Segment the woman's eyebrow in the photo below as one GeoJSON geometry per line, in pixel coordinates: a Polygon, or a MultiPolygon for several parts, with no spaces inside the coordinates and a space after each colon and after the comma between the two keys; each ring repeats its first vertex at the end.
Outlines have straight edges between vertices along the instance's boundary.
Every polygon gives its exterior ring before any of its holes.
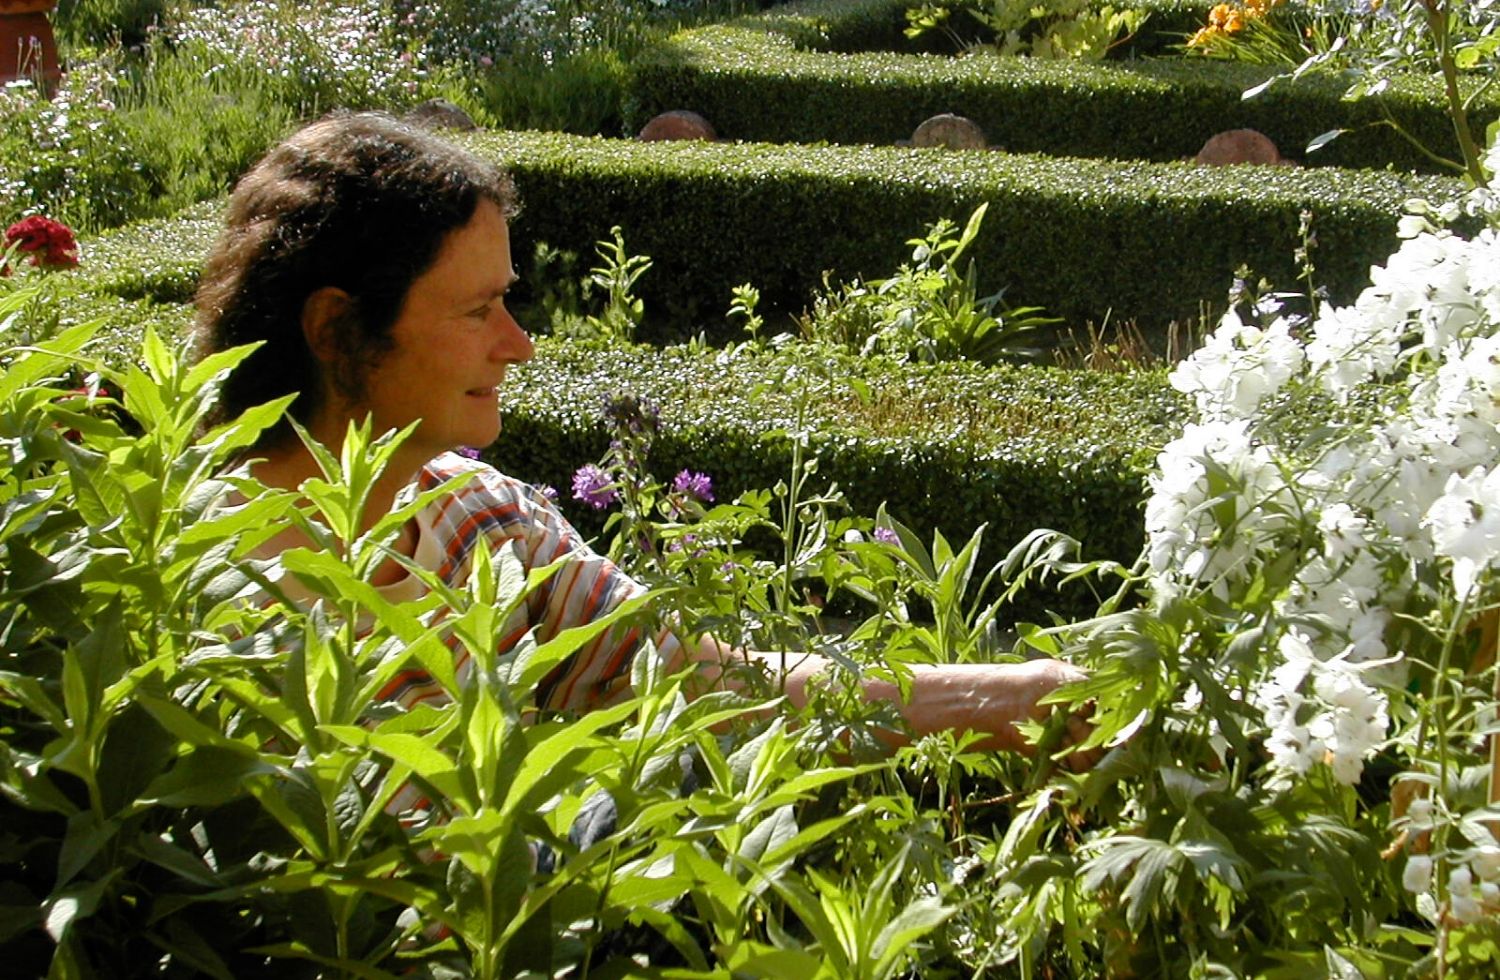
{"type": "Polygon", "coordinates": [[[505,296],[508,292],[519,280],[519,275],[511,273],[507,280],[500,286],[482,288],[463,297],[459,305],[464,305],[475,302],[486,302],[505,296]]]}

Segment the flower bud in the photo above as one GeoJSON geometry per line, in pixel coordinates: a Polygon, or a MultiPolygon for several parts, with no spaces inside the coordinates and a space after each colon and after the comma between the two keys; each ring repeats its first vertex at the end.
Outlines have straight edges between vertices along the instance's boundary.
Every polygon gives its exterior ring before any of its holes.
{"type": "Polygon", "coordinates": [[[1407,891],[1418,894],[1427,892],[1431,886],[1433,863],[1431,858],[1425,855],[1414,855],[1408,858],[1403,872],[1402,885],[1407,891]]]}
{"type": "Polygon", "coordinates": [[[1430,799],[1420,797],[1412,800],[1407,811],[1407,816],[1413,829],[1426,829],[1432,827],[1432,803],[1430,799]]]}
{"type": "Polygon", "coordinates": [[[1500,879],[1500,846],[1493,844],[1486,844],[1479,848],[1470,862],[1471,866],[1481,879],[1487,882],[1492,882],[1500,879]]]}

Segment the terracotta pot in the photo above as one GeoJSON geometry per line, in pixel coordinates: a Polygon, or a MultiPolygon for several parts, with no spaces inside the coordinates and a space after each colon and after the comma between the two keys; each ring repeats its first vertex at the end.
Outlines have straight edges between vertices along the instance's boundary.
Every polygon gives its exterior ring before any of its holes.
{"type": "Polygon", "coordinates": [[[47,15],[56,5],[57,0],[0,0],[0,83],[22,78],[37,78],[45,89],[51,89],[61,76],[53,30],[47,15]]]}

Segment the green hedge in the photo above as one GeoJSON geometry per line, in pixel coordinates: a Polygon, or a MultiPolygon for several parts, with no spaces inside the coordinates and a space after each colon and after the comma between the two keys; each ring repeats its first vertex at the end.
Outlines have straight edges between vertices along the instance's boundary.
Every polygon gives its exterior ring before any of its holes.
{"type": "Polygon", "coordinates": [[[169,218],[144,221],[118,228],[82,241],[78,275],[87,289],[127,299],[149,299],[163,303],[187,303],[192,299],[204,259],[223,225],[225,198],[198,203],[169,218]]]}
{"type": "MultiPolygon", "coordinates": [[[[1396,245],[1395,218],[1404,199],[1449,200],[1462,193],[1459,182],[1447,179],[1318,169],[1219,168],[988,154],[932,154],[885,147],[827,147],[654,143],[532,133],[491,133],[466,138],[471,148],[505,164],[516,177],[523,204],[512,236],[524,285],[533,244],[542,241],[577,252],[585,269],[612,225],[622,225],[629,250],[655,260],[639,287],[652,314],[724,340],[741,336],[724,318],[732,287],[748,281],[761,289],[767,311],[805,309],[825,269],[844,276],[884,277],[910,258],[907,242],[941,216],[960,220],[982,201],[991,204],[975,251],[981,289],[1006,288],[1009,302],[1042,306],[1076,323],[1128,318],[1148,326],[1195,317],[1204,303],[1221,304],[1238,266],[1245,264],[1284,288],[1294,284],[1299,211],[1314,211],[1318,281],[1339,301],[1349,301],[1396,245]]],[[[129,299],[181,302],[190,298],[203,257],[215,236],[223,202],[207,202],[172,220],[145,222],[84,241],[80,280],[89,290],[129,299]]]]}
{"type": "MultiPolygon", "coordinates": [[[[1303,162],[1320,165],[1436,172],[1438,166],[1382,122],[1387,114],[1424,145],[1453,159],[1457,153],[1437,77],[1398,77],[1381,97],[1344,102],[1345,82],[1320,74],[1278,84],[1254,100],[1241,95],[1273,74],[1266,67],[1198,58],[1169,57],[1097,63],[903,53],[898,26],[907,0],[858,0],[837,4],[819,0],[677,34],[635,61],[630,121],[637,126],[661,110],[690,109],[707,117],[723,139],[779,143],[889,144],[909,138],[919,122],[938,113],[955,112],[977,121],[992,144],[1009,152],[1160,161],[1192,158],[1211,135],[1228,129],[1253,128],[1269,136],[1287,157],[1300,160],[1309,141],[1336,127],[1352,130],[1303,162]]],[[[1471,110],[1476,134],[1500,115],[1500,89],[1481,97],[1471,110]]],[[[1158,15],[1164,24],[1190,25],[1198,15],[1197,8],[1180,5],[1158,15]]]]}
{"type": "MultiPolygon", "coordinates": [[[[661,430],[649,465],[660,480],[686,467],[711,474],[720,500],[789,479],[793,431],[806,430],[819,463],[815,485],[838,484],[857,513],[873,515],[880,504],[929,539],[933,528],[961,541],[986,522],[985,568],[1037,526],[1062,530],[1084,541],[1086,555],[1131,562],[1143,543],[1143,476],[1185,405],[1158,374],[1119,375],[1008,366],[985,368],[971,364],[912,366],[795,346],[781,352],[588,345],[543,339],[536,360],[512,371],[503,390],[503,436],[490,452],[491,462],[520,478],[557,487],[566,498],[572,472],[603,455],[608,439],[601,412],[605,400],[624,393],[649,398],[661,408],[661,430]],[[867,398],[856,392],[855,380],[868,386],[867,398]]],[[[598,533],[603,515],[564,498],[564,507],[585,533],[598,533]]],[[[1039,616],[1037,603],[1078,602],[1077,613],[1090,607],[1080,593],[1061,601],[1049,592],[1034,596],[1024,612],[1039,616]]]]}
{"type": "Polygon", "coordinates": [[[545,241],[593,260],[592,245],[620,224],[629,249],[656,262],[639,285],[651,311],[721,330],[732,287],[748,281],[761,289],[768,307],[803,310],[826,269],[843,276],[886,277],[911,256],[908,242],[941,216],[961,221],[982,201],[991,205],[974,252],[981,289],[1008,287],[1008,302],[1040,306],[1075,322],[1128,318],[1149,326],[1195,317],[1204,303],[1221,303],[1242,263],[1285,288],[1295,283],[1300,211],[1315,213],[1317,279],[1339,301],[1349,301],[1368,281],[1369,267],[1394,251],[1400,202],[1416,196],[1439,202],[1459,197],[1463,185],[1447,178],[1287,168],[1216,168],[1000,154],[934,153],[887,147],[823,147],[617,141],[563,135],[507,133],[473,135],[470,148],[505,163],[516,177],[524,207],[512,230],[518,262],[530,255],[530,243],[545,241]]]}

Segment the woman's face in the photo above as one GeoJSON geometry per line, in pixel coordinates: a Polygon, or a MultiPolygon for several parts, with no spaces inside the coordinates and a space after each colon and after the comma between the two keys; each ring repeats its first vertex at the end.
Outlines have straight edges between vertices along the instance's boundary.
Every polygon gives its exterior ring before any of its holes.
{"type": "Polygon", "coordinates": [[[377,432],[422,420],[406,447],[421,452],[423,462],[438,453],[462,446],[481,448],[493,442],[501,432],[497,395],[509,365],[531,359],[534,349],[530,339],[505,308],[504,297],[514,280],[507,225],[500,208],[482,199],[469,223],[447,235],[432,266],[412,283],[391,332],[393,346],[364,375],[360,403],[346,410],[346,417],[362,418],[371,412],[377,432]]]}

